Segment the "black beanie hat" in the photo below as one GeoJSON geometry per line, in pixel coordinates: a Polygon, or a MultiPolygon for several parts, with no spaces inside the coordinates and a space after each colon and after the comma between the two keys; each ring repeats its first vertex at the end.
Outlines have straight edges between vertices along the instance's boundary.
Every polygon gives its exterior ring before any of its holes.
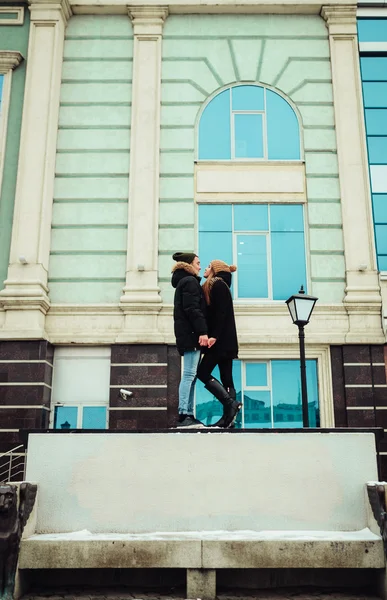
{"type": "Polygon", "coordinates": [[[185,262],[189,264],[191,264],[197,255],[195,253],[191,252],[175,252],[172,257],[174,261],[181,262],[185,262]]]}

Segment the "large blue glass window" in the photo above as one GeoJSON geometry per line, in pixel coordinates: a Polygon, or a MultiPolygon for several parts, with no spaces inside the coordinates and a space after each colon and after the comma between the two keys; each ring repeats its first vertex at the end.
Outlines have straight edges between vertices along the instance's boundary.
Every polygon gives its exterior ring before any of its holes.
{"type": "Polygon", "coordinates": [[[212,259],[221,259],[237,265],[237,271],[234,276],[232,289],[235,300],[263,299],[286,300],[302,284],[307,289],[303,209],[302,205],[259,205],[247,204],[225,205],[206,205],[199,205],[199,253],[202,264],[206,266],[212,259]]]}
{"type": "MultiPolygon", "coordinates": [[[[236,422],[236,428],[302,428],[302,409],[301,394],[300,365],[299,360],[242,361],[236,360],[233,364],[233,376],[237,397],[243,404],[236,422]]],[[[201,382],[197,382],[196,389],[196,417],[206,425],[212,424],[222,416],[222,406],[204,387],[201,382]]],[[[317,360],[306,360],[309,422],[311,427],[320,427],[318,392],[317,360]]],[[[214,376],[219,379],[219,372],[215,369],[214,376]]]]}
{"type": "MultiPolygon", "coordinates": [[[[379,271],[387,271],[387,135],[387,56],[382,54],[378,55],[363,53],[360,59],[365,119],[372,199],[376,251],[379,271]]],[[[359,42],[387,42],[387,19],[359,19],[358,24],[359,42]]]]}
{"type": "Polygon", "coordinates": [[[298,119],[293,109],[287,101],[277,93],[262,86],[252,85],[238,85],[225,90],[214,97],[205,108],[201,116],[199,126],[199,135],[198,156],[199,160],[238,160],[242,159],[255,160],[299,160],[301,156],[300,151],[300,137],[298,119]]]}

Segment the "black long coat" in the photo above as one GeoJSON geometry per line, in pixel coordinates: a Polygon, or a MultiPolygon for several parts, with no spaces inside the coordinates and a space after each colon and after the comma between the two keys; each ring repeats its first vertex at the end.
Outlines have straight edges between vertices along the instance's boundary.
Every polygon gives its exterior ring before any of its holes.
{"type": "Polygon", "coordinates": [[[230,288],[231,284],[231,273],[222,271],[216,274],[216,279],[210,289],[210,304],[207,309],[208,336],[216,338],[217,342],[209,349],[205,352],[215,356],[219,359],[228,358],[237,358],[238,354],[238,343],[233,304],[230,288]]]}
{"type": "Polygon", "coordinates": [[[174,268],[171,282],[173,287],[176,288],[174,299],[174,329],[178,351],[182,355],[186,352],[200,349],[199,342],[199,336],[207,334],[206,311],[206,305],[203,292],[200,283],[200,278],[196,276],[192,267],[186,263],[178,262],[174,268]]]}

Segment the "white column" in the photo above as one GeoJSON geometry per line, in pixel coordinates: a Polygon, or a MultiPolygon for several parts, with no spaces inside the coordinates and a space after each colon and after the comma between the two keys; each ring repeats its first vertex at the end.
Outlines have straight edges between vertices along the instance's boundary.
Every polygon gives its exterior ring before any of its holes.
{"type": "Polygon", "coordinates": [[[349,330],[346,341],[383,341],[381,326],[381,298],[376,263],[367,158],[358,48],[356,20],[356,4],[348,6],[323,6],[321,14],[327,23],[329,34],[335,118],[341,197],[346,274],[346,286],[344,302],[349,316],[349,330]]]}
{"type": "Polygon", "coordinates": [[[71,12],[69,0],[30,0],[31,19],[23,118],[21,133],[19,161],[9,268],[4,290],[0,291],[0,302],[6,310],[5,326],[0,336],[31,337],[44,337],[44,323],[49,304],[47,281],[50,241],[58,116],[65,27],[71,12]]]}
{"type": "Polygon", "coordinates": [[[161,76],[161,55],[162,33],[164,21],[167,16],[167,8],[158,6],[152,7],[145,6],[128,9],[133,22],[134,36],[132,96],[131,140],[129,186],[128,238],[127,255],[126,282],[121,299],[121,308],[127,315],[140,307],[159,311],[161,300],[158,284],[159,171],[160,126],[161,76]]]}

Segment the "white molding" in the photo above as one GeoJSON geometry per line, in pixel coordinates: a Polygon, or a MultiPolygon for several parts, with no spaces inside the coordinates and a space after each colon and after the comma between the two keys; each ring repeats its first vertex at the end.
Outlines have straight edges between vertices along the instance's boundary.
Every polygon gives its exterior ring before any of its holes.
{"type": "Polygon", "coordinates": [[[24,7],[6,6],[0,6],[0,26],[5,25],[23,25],[24,21],[24,7]],[[11,19],[2,19],[1,14],[5,14],[9,13],[15,14],[16,12],[16,17],[11,19]]]}
{"type": "MultiPolygon", "coordinates": [[[[369,328],[370,324],[363,316],[364,307],[368,304],[371,312],[379,313],[381,309],[381,298],[376,263],[374,241],[365,129],[361,88],[356,16],[357,10],[356,4],[344,5],[334,6],[323,6],[321,14],[327,23],[329,36],[338,158],[339,167],[344,249],[346,268],[346,285],[344,301],[349,317],[348,343],[355,336],[370,334],[369,328]],[[367,265],[366,270],[362,269],[360,265],[367,265]]],[[[383,336],[381,325],[374,322],[374,335],[383,336]]]]}
{"type": "Polygon", "coordinates": [[[0,50],[0,74],[6,74],[11,71],[18,67],[24,59],[21,53],[17,51],[6,51],[0,50]]]}
{"type": "Polygon", "coordinates": [[[387,8],[384,0],[380,2],[376,0],[371,0],[373,5],[378,4],[382,5],[379,7],[358,7],[357,12],[357,18],[366,17],[383,18],[387,18],[387,8]]]}
{"type": "MultiPolygon", "coordinates": [[[[161,305],[160,289],[158,285],[158,257],[160,138],[161,76],[161,46],[163,25],[169,10],[163,6],[138,6],[127,8],[133,23],[133,60],[130,161],[128,225],[126,279],[120,303],[126,316],[129,305],[137,305],[139,309],[148,304],[161,305]]],[[[130,319],[126,319],[127,328],[131,328],[130,319]]]]}
{"type": "MultiPolygon", "coordinates": [[[[359,49],[361,53],[372,52],[386,52],[387,50],[387,42],[360,42],[359,45],[359,49]]],[[[386,12],[386,19],[387,17],[387,10],[386,12]]]]}
{"type": "Polygon", "coordinates": [[[52,207],[58,125],[59,103],[65,27],[71,12],[69,0],[29,0],[31,17],[28,56],[16,191],[9,267],[5,287],[0,293],[0,302],[6,310],[4,324],[0,334],[4,338],[12,334],[19,339],[21,332],[28,330],[28,337],[45,338],[44,326],[46,313],[50,305],[47,286],[47,277],[51,235],[52,207]],[[20,264],[19,256],[25,257],[28,264],[20,264]]]}
{"type": "MultiPolygon", "coordinates": [[[[228,0],[227,3],[220,3],[219,0],[168,0],[169,13],[178,14],[291,14],[319,14],[321,9],[321,1],[311,0],[264,0],[258,3],[256,0],[228,0]]],[[[127,0],[104,0],[101,2],[94,0],[69,0],[74,14],[127,14],[127,0]]],[[[337,4],[342,5],[346,3],[341,0],[332,0],[331,4],[334,6],[337,4]]],[[[158,6],[157,0],[153,3],[147,2],[148,6],[158,6]]],[[[130,5],[130,9],[136,4],[138,7],[139,1],[130,5]]]]}

